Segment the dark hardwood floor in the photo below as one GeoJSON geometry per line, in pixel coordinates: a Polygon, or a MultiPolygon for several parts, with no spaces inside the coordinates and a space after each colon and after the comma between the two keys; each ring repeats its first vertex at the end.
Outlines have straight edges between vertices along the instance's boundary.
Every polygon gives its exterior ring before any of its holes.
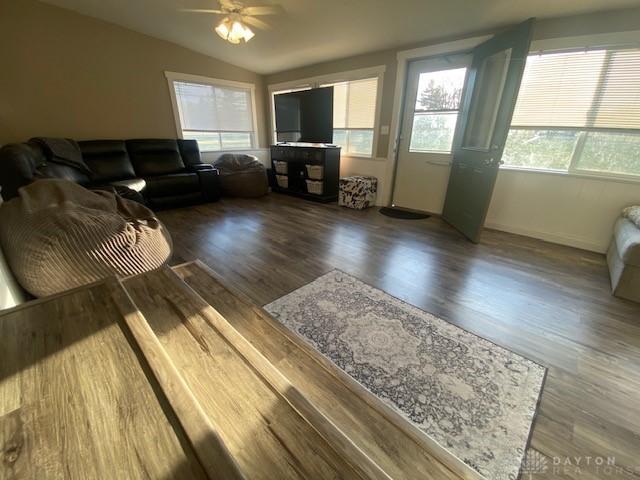
{"type": "Polygon", "coordinates": [[[332,205],[320,205],[276,194],[258,200],[238,199],[161,212],[160,216],[173,235],[175,246],[174,264],[199,258],[261,306],[337,268],[408,302],[548,367],[549,370],[530,446],[547,457],[547,472],[534,474],[532,479],[557,478],[595,479],[618,478],[640,479],[640,305],[611,297],[605,256],[487,229],[478,245],[471,244],[437,217],[421,220],[400,220],[382,216],[377,210],[355,211],[332,205]],[[614,457],[616,466],[606,466],[614,457]]]}

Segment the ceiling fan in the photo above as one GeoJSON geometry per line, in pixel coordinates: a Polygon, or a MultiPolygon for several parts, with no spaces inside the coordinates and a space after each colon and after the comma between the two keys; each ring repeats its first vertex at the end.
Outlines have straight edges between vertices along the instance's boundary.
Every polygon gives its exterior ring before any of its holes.
{"type": "Polygon", "coordinates": [[[259,16],[280,14],[284,11],[280,5],[246,6],[235,0],[219,0],[220,9],[180,9],[184,12],[223,15],[225,16],[215,28],[216,33],[222,38],[233,44],[238,44],[242,41],[247,42],[256,35],[253,32],[247,25],[250,25],[260,29],[269,29],[270,27],[267,23],[255,17],[259,16]]]}

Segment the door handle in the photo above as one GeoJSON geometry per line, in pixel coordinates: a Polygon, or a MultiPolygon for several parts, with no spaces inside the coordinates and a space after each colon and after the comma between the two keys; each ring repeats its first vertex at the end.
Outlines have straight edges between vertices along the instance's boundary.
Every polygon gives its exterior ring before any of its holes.
{"type": "Polygon", "coordinates": [[[484,165],[487,167],[494,166],[498,166],[503,164],[504,162],[500,160],[498,161],[493,157],[488,158],[484,159],[484,165]]]}

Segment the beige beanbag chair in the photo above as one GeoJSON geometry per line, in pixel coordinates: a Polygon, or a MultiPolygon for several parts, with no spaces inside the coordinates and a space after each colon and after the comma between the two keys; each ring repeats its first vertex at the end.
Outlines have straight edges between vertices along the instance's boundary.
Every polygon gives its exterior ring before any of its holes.
{"type": "Polygon", "coordinates": [[[0,206],[0,241],[9,265],[18,281],[25,290],[38,297],[49,295],[114,275],[125,276],[142,273],[162,266],[171,257],[172,243],[168,231],[149,209],[133,201],[126,200],[108,191],[91,191],[70,181],[58,179],[42,179],[21,188],[18,196],[0,206]]]}

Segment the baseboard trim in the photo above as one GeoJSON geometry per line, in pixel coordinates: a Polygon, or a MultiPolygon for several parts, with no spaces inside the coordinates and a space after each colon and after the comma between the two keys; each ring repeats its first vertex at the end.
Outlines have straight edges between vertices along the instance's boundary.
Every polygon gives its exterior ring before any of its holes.
{"type": "Polygon", "coordinates": [[[553,243],[572,247],[599,253],[605,253],[608,247],[580,238],[567,235],[562,235],[541,231],[523,228],[515,226],[491,222],[486,222],[485,227],[490,229],[497,230],[547,241],[553,243]]]}

